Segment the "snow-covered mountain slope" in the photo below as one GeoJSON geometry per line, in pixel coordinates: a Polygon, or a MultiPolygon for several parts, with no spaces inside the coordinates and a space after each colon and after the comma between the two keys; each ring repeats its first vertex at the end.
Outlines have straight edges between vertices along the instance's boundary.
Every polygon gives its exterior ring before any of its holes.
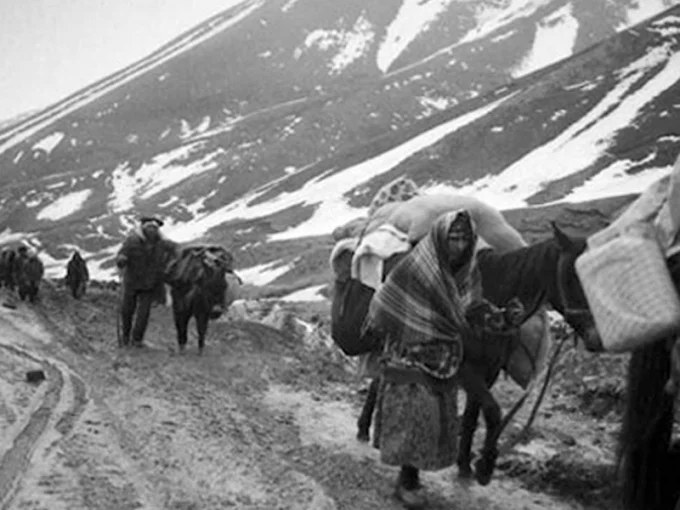
{"type": "Polygon", "coordinates": [[[632,29],[627,26],[676,2],[636,2],[528,0],[360,2],[250,1],[207,21],[141,61],[0,132],[0,217],[6,224],[0,244],[28,237],[41,249],[51,274],[60,274],[74,245],[88,255],[94,275],[111,275],[111,256],[139,212],[156,212],[168,218],[167,234],[181,241],[210,240],[233,245],[248,279],[255,283],[301,278],[317,284],[327,269],[328,234],[339,225],[362,214],[377,187],[405,173],[430,190],[449,189],[477,194],[502,208],[530,211],[549,203],[574,202],[638,193],[647,183],[668,171],[679,147],[680,8],[672,8],[632,29]]]}

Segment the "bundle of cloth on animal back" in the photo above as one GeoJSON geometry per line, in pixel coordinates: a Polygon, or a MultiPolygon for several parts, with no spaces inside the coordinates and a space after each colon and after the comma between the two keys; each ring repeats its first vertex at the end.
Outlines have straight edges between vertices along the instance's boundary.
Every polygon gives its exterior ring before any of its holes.
{"type": "MultiPolygon", "coordinates": [[[[459,209],[468,210],[475,224],[479,236],[478,249],[489,246],[499,253],[511,252],[527,245],[517,230],[510,225],[499,210],[473,196],[444,193],[426,195],[418,192],[414,182],[402,177],[396,181],[388,183],[377,193],[369,208],[371,213],[368,217],[355,220],[334,230],[333,237],[337,242],[332,252],[330,263],[336,278],[333,304],[338,303],[334,320],[344,337],[356,337],[357,326],[342,328],[344,313],[347,317],[364,319],[365,313],[345,313],[349,306],[341,306],[345,302],[353,302],[344,298],[350,281],[356,288],[358,281],[376,290],[388,273],[388,268],[401,258],[424,237],[437,218],[446,213],[459,209]],[[400,196],[392,197],[390,192],[398,181],[408,181],[408,193],[403,201],[400,196]],[[350,264],[350,273],[342,266],[350,264]]],[[[520,344],[516,345],[509,359],[506,371],[515,382],[526,388],[542,368],[552,341],[545,309],[541,308],[521,325],[520,344]]],[[[375,372],[365,357],[362,372],[365,376],[372,377],[375,372]]],[[[366,299],[354,299],[355,306],[365,307],[369,292],[365,291],[366,299]]],[[[363,347],[355,339],[355,352],[367,352],[369,345],[363,347]]]]}
{"type": "Polygon", "coordinates": [[[233,273],[233,254],[221,246],[208,245],[187,246],[180,250],[177,258],[170,263],[166,270],[165,278],[166,282],[172,286],[187,287],[204,282],[206,277],[213,273],[217,270],[222,269],[229,273],[233,273]]]}

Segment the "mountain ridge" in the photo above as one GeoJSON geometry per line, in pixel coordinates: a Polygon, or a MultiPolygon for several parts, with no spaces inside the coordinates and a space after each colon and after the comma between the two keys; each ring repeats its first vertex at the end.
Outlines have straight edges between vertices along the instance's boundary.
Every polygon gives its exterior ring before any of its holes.
{"type": "MultiPolygon", "coordinates": [[[[0,244],[26,239],[45,254],[50,271],[56,272],[75,245],[84,251],[99,275],[112,275],[111,255],[137,214],[149,211],[168,217],[168,233],[182,241],[199,240],[227,243],[238,252],[253,251],[241,260],[253,266],[305,257],[323,258],[302,239],[316,236],[325,240],[339,223],[362,215],[376,189],[398,175],[408,175],[426,189],[474,193],[507,211],[573,201],[633,195],[665,172],[676,155],[678,110],[675,59],[680,42],[680,8],[674,6],[630,30],[614,31],[622,16],[612,16],[600,29],[615,35],[574,53],[587,40],[588,24],[582,21],[607,2],[508,0],[487,3],[487,25],[472,17],[459,19],[480,29],[465,41],[445,21],[465,7],[445,0],[421,6],[444,12],[415,36],[380,72],[377,46],[363,46],[346,35],[366,31],[365,19],[375,24],[372,42],[400,20],[396,7],[358,2],[342,10],[325,2],[323,12],[310,11],[308,0],[291,3],[248,1],[214,17],[120,72],[137,69],[152,57],[178,50],[160,65],[80,106],[76,100],[116,80],[117,73],[67,98],[74,111],[50,121],[50,108],[0,133],[0,201],[5,227],[0,244]],[[544,46],[515,45],[522,27],[533,27],[532,44],[539,40],[537,33],[567,24],[569,57],[517,78],[512,74],[517,60],[525,61],[544,46]],[[264,55],[262,33],[280,36],[282,57],[264,55]],[[344,53],[336,49],[354,48],[354,61],[333,75],[329,66],[344,53]],[[238,51],[242,54],[229,65],[238,72],[225,74],[224,59],[238,51]],[[295,10],[306,13],[287,26],[295,10]],[[238,92],[226,99],[222,85],[238,92]],[[277,72],[261,74],[262,62],[277,72]],[[232,38],[240,47],[224,46],[232,38]]],[[[327,271],[318,261],[313,264],[321,279],[327,271]]],[[[399,9],[416,8],[416,2],[404,1],[399,9]]]]}

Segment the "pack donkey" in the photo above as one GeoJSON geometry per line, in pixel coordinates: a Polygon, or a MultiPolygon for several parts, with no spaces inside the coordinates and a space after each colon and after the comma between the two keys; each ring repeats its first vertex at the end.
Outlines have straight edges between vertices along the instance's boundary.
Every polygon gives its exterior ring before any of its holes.
{"type": "MultiPolygon", "coordinates": [[[[534,315],[545,303],[549,303],[564,316],[589,346],[598,344],[597,333],[585,297],[574,269],[574,263],[585,247],[585,239],[569,237],[553,223],[553,236],[549,239],[531,246],[517,247],[500,252],[492,249],[481,249],[477,258],[483,282],[484,298],[496,306],[505,308],[514,300],[518,299],[526,313],[523,320],[534,315]]],[[[488,483],[494,468],[497,453],[496,442],[500,433],[501,417],[500,408],[488,391],[493,385],[502,369],[508,370],[515,353],[525,351],[522,355],[537,353],[541,349],[540,345],[526,345],[526,341],[543,342],[543,331],[536,334],[522,336],[522,341],[500,342],[492,340],[493,334],[484,334],[487,352],[480,358],[463,364],[461,375],[468,384],[462,384],[468,396],[463,418],[458,466],[461,477],[472,476],[470,465],[472,440],[480,410],[484,410],[487,432],[481,457],[476,468],[476,479],[483,484],[488,483]]],[[[369,391],[358,424],[358,440],[367,441],[378,390],[378,379],[374,379],[369,387],[369,391]]],[[[487,223],[497,230],[512,229],[498,212],[488,213],[489,206],[475,208],[483,217],[479,219],[482,224],[487,223]],[[504,223],[497,226],[494,222],[504,223]]],[[[467,205],[474,204],[469,198],[450,197],[450,201],[461,200],[467,205]]],[[[385,262],[386,273],[390,264],[389,260],[385,262]]],[[[533,364],[537,359],[528,356],[533,364]]]]}
{"type": "Polygon", "coordinates": [[[229,276],[233,274],[233,255],[221,246],[190,246],[178,249],[178,255],[167,265],[165,280],[171,289],[173,315],[177,333],[177,340],[180,351],[185,350],[188,339],[188,327],[191,317],[195,318],[198,337],[198,348],[200,353],[204,349],[209,320],[217,319],[224,313],[230,303],[227,299],[228,285],[237,285],[236,281],[229,276]]]}

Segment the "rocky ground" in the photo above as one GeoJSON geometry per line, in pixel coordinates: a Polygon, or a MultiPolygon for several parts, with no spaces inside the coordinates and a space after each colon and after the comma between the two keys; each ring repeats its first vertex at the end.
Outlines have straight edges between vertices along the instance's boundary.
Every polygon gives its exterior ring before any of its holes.
{"type": "MultiPolygon", "coordinates": [[[[355,440],[355,425],[366,384],[355,377],[352,363],[330,344],[326,335],[328,303],[285,304],[286,309],[264,302],[243,303],[210,327],[204,356],[198,356],[194,339],[185,354],[178,355],[169,308],[154,308],[146,349],[119,350],[116,339],[116,291],[93,288],[81,302],[73,299],[57,283],[44,281],[41,303],[31,306],[2,291],[0,318],[0,508],[23,509],[311,509],[401,509],[392,495],[396,469],[381,464],[377,450],[355,440]],[[39,383],[27,383],[25,373],[42,368],[47,378],[39,383]]],[[[572,348],[562,357],[551,388],[527,442],[499,459],[499,468],[492,483],[485,487],[457,480],[455,467],[423,477],[433,509],[588,509],[616,507],[613,462],[624,377],[624,357],[595,357],[572,348]]],[[[500,381],[495,391],[506,410],[520,393],[510,381],[500,381]]],[[[505,434],[509,438],[525,423],[532,403],[531,399],[505,434]]]]}

